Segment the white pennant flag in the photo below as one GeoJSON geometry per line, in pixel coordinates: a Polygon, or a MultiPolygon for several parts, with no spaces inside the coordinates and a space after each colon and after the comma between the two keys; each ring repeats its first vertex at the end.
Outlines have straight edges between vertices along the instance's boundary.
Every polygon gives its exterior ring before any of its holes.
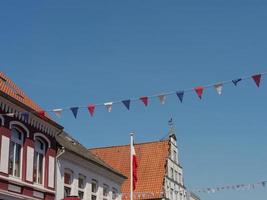
{"type": "Polygon", "coordinates": [[[111,113],[113,102],[106,102],[108,103],[104,103],[104,104],[106,107],[109,113],[110,111],[111,113]]]}
{"type": "Polygon", "coordinates": [[[63,109],[53,109],[53,113],[54,112],[56,116],[60,118],[61,116],[61,112],[62,114],[63,109]]]}
{"type": "Polygon", "coordinates": [[[222,86],[224,85],[220,84],[216,84],[215,86],[214,84],[214,87],[218,94],[221,95],[222,93],[222,86]]]}
{"type": "Polygon", "coordinates": [[[15,114],[13,113],[7,113],[6,116],[13,117],[14,117],[15,114]]]}
{"type": "Polygon", "coordinates": [[[166,98],[166,96],[164,95],[160,95],[158,96],[161,103],[161,104],[165,104],[166,98]]]}

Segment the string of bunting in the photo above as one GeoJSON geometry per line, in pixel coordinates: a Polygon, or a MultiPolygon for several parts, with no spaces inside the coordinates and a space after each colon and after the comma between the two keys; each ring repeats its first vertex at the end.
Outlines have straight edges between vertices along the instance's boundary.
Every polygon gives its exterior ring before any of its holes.
{"type": "Polygon", "coordinates": [[[191,192],[198,193],[213,193],[228,190],[246,190],[255,189],[259,187],[265,187],[267,183],[267,181],[261,181],[261,182],[246,184],[229,185],[217,187],[208,188],[200,189],[196,189],[190,190],[191,192]]]}
{"type": "MultiPolygon", "coordinates": [[[[93,104],[91,103],[87,106],[76,106],[65,108],[58,108],[50,110],[42,110],[38,112],[35,112],[41,117],[45,117],[46,112],[53,112],[57,117],[61,117],[62,112],[65,111],[71,111],[75,119],[76,118],[77,118],[79,110],[84,108],[88,110],[91,116],[93,116],[95,112],[96,107],[102,106],[106,107],[107,111],[111,112],[114,104],[120,104],[124,105],[127,110],[130,110],[131,103],[136,101],[140,101],[145,105],[143,106],[147,106],[149,105],[149,101],[153,98],[158,98],[161,104],[165,104],[167,96],[174,95],[176,95],[180,102],[182,103],[184,98],[185,93],[190,92],[195,92],[198,98],[202,99],[204,91],[209,88],[213,87],[218,94],[219,95],[223,94],[222,93],[223,86],[227,84],[232,84],[237,87],[240,83],[240,82],[248,79],[252,79],[258,88],[259,86],[260,88],[261,79],[267,72],[262,72],[264,73],[260,73],[249,76],[237,78],[232,80],[216,82],[217,83],[207,85],[199,86],[192,88],[181,90],[162,93],[161,93],[154,95],[146,96],[142,96],[138,98],[131,98],[118,101],[111,101],[103,103],[93,104]]],[[[21,114],[24,118],[26,121],[29,117],[29,113],[25,112],[21,113],[21,114]]],[[[5,115],[13,117],[15,113],[9,113],[5,114],[2,115],[5,115]]]]}
{"type": "MultiPolygon", "coordinates": [[[[207,194],[225,191],[228,190],[246,190],[255,189],[261,187],[266,187],[267,183],[267,181],[259,181],[261,182],[246,184],[228,185],[224,186],[208,188],[196,189],[190,189],[186,190],[189,192],[198,193],[207,193],[207,194]]],[[[142,199],[157,196],[159,195],[162,196],[164,195],[164,192],[134,192],[134,198],[142,199]]],[[[128,199],[126,198],[130,198],[130,193],[128,192],[125,193],[121,193],[122,197],[128,199]]],[[[184,193],[185,190],[175,190],[174,193],[184,193]]],[[[171,191],[170,190],[170,189],[166,191],[167,192],[171,191]]]]}

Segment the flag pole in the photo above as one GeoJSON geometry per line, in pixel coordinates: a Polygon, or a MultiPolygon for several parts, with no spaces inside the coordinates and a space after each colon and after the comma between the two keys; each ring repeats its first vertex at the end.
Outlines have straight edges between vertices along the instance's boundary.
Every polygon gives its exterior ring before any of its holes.
{"type": "Polygon", "coordinates": [[[130,200],[133,200],[133,139],[134,133],[130,133],[130,200]]]}

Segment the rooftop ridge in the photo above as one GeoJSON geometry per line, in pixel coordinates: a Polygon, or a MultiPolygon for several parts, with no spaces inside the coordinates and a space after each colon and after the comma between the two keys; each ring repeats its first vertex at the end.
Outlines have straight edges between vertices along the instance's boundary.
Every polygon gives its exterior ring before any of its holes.
{"type": "MultiPolygon", "coordinates": [[[[88,150],[91,150],[104,149],[119,147],[123,147],[128,146],[131,144],[127,144],[123,145],[118,145],[108,146],[98,147],[88,148],[88,150]]],[[[146,142],[136,143],[133,144],[135,145],[141,145],[155,143],[161,143],[169,141],[168,139],[163,139],[165,140],[158,140],[146,142]]]]}

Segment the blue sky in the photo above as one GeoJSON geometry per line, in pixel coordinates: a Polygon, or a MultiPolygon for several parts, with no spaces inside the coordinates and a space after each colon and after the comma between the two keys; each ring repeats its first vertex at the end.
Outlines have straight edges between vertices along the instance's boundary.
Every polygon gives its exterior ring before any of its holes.
{"type": "MultiPolygon", "coordinates": [[[[0,6],[0,59],[1,70],[13,80],[33,99],[45,109],[49,109],[81,105],[85,106],[91,103],[101,103],[189,88],[267,71],[267,62],[266,58],[267,46],[266,34],[267,6],[266,1],[251,0],[233,1],[155,1],[67,1],[1,1],[0,6]]],[[[168,121],[172,115],[175,124],[180,152],[181,163],[184,169],[185,183],[188,188],[203,188],[230,184],[249,183],[266,180],[267,158],[267,130],[266,117],[267,77],[263,77],[262,84],[258,90],[251,80],[241,82],[238,87],[226,84],[220,97],[212,88],[204,92],[202,101],[198,99],[195,93],[186,93],[182,105],[174,95],[167,98],[165,106],[160,104],[157,98],[152,100],[147,108],[140,102],[133,103],[129,112],[121,105],[114,105],[112,112],[108,113],[102,106],[96,108],[94,117],[90,117],[86,109],[80,110],[76,121],[70,111],[63,112],[61,119],[54,119],[83,144],[90,147],[125,144],[129,143],[129,133],[134,130],[136,143],[161,139],[168,131],[168,121]]],[[[203,200],[213,200],[236,199],[249,200],[253,199],[262,200],[267,197],[267,188],[259,188],[254,190],[234,191],[225,191],[212,194],[200,194],[203,200]]]]}

